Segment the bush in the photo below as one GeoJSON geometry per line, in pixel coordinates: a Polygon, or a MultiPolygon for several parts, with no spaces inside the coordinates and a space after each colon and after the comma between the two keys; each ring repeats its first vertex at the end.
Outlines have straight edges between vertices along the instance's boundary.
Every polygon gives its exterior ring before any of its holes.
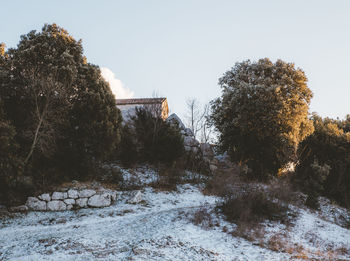
{"type": "Polygon", "coordinates": [[[176,127],[165,121],[161,118],[156,116],[150,111],[144,108],[136,108],[136,115],[132,119],[132,125],[135,132],[138,154],[138,158],[142,161],[153,163],[163,163],[170,164],[181,157],[184,151],[183,139],[179,129],[176,127]]]}
{"type": "Polygon", "coordinates": [[[215,226],[214,225],[213,219],[211,214],[207,207],[203,206],[196,211],[195,211],[191,220],[193,224],[198,226],[199,225],[203,228],[208,229],[211,227],[215,226]]]}
{"type": "Polygon", "coordinates": [[[177,162],[173,162],[171,166],[167,165],[159,167],[158,174],[159,174],[157,182],[153,184],[154,187],[167,190],[175,190],[177,189],[177,185],[182,183],[184,175],[185,175],[184,169],[180,166],[179,166],[177,162]]]}
{"type": "Polygon", "coordinates": [[[121,163],[126,167],[130,167],[137,162],[138,158],[138,153],[136,136],[129,124],[125,124],[122,128],[121,137],[121,141],[118,147],[117,152],[117,158],[120,159],[121,163]]]}
{"type": "Polygon", "coordinates": [[[238,195],[229,195],[225,197],[221,208],[227,219],[232,222],[245,223],[260,222],[266,220],[282,220],[286,217],[286,213],[288,209],[285,205],[275,202],[268,197],[267,193],[261,191],[255,190],[251,190],[245,192],[238,195]]]}

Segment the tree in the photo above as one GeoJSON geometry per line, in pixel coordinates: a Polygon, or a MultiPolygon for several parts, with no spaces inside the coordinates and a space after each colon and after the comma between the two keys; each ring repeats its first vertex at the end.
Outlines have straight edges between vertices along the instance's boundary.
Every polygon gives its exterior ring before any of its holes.
{"type": "Polygon", "coordinates": [[[69,118],[68,128],[65,135],[64,149],[61,150],[64,152],[63,158],[70,163],[69,168],[75,167],[80,176],[87,172],[86,167],[99,161],[107,159],[110,154],[115,150],[120,141],[122,116],[119,110],[116,106],[115,99],[107,82],[102,77],[98,67],[90,64],[82,64],[78,69],[78,75],[75,83],[76,89],[73,97],[71,97],[71,109],[68,114],[69,118]]]}
{"type": "Polygon", "coordinates": [[[139,157],[143,160],[153,163],[161,162],[170,163],[182,156],[184,149],[183,138],[178,128],[160,118],[157,119],[147,108],[136,108],[136,115],[132,119],[132,124],[135,132],[138,148],[139,157]]]}
{"type": "Polygon", "coordinates": [[[350,133],[347,128],[347,124],[348,118],[343,121],[335,120],[327,118],[323,119],[315,113],[312,117],[315,129],[314,133],[306,138],[299,146],[298,151],[299,162],[296,169],[296,174],[294,180],[311,198],[315,198],[320,195],[329,197],[350,208],[350,133]]]}
{"type": "Polygon", "coordinates": [[[5,98],[5,107],[9,116],[13,121],[19,135],[24,159],[24,165],[26,167],[35,152],[48,156],[53,154],[55,150],[57,140],[59,139],[61,126],[65,124],[66,114],[70,106],[70,99],[73,95],[74,89],[74,82],[76,78],[79,64],[83,63],[82,49],[81,42],[76,41],[63,29],[54,24],[44,26],[41,32],[32,31],[26,35],[22,35],[17,48],[8,50],[8,77],[5,98]]]}
{"type": "Polygon", "coordinates": [[[187,107],[187,113],[186,118],[188,127],[190,128],[194,136],[195,139],[201,130],[203,126],[203,122],[204,116],[203,112],[200,107],[199,101],[195,98],[190,98],[186,101],[187,107]]]}
{"type": "Polygon", "coordinates": [[[214,142],[213,139],[213,134],[214,132],[213,127],[210,121],[211,110],[210,103],[206,103],[203,108],[203,119],[201,125],[201,142],[204,143],[214,142]]]}
{"type": "Polygon", "coordinates": [[[219,83],[222,89],[222,96],[212,102],[212,111],[211,120],[219,134],[219,144],[222,151],[227,151],[231,158],[241,164],[247,164],[255,176],[261,178],[277,174],[279,170],[289,162],[295,160],[296,150],[299,142],[312,133],[313,129],[312,123],[308,118],[308,109],[313,92],[307,87],[307,79],[303,70],[295,68],[293,63],[289,63],[279,60],[275,63],[266,58],[256,62],[246,61],[236,64],[219,79],[219,83]]]}
{"type": "Polygon", "coordinates": [[[187,108],[187,112],[185,116],[186,124],[193,134],[195,139],[199,140],[203,143],[207,143],[212,140],[213,129],[210,123],[209,118],[211,110],[210,103],[206,103],[202,107],[199,101],[195,98],[189,98],[186,102],[187,108]]]}
{"type": "Polygon", "coordinates": [[[55,24],[44,26],[40,32],[32,31],[26,35],[22,35],[18,46],[5,52],[1,44],[1,57],[2,64],[0,68],[1,86],[0,92],[5,113],[15,128],[16,136],[27,172],[38,173],[49,173],[46,168],[50,167],[56,171],[63,167],[81,166],[88,162],[99,162],[106,158],[120,140],[119,128],[122,120],[120,112],[116,107],[115,100],[108,83],[104,81],[97,66],[88,63],[83,55],[83,50],[81,40],[77,41],[65,30],[55,24]]]}

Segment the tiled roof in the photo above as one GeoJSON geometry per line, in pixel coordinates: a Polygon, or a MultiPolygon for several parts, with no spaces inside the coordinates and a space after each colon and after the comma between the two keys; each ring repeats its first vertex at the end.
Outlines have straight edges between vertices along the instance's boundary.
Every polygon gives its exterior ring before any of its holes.
{"type": "Polygon", "coordinates": [[[162,103],[167,99],[163,97],[164,98],[144,98],[126,99],[116,99],[116,104],[119,105],[137,104],[160,104],[162,103]]]}

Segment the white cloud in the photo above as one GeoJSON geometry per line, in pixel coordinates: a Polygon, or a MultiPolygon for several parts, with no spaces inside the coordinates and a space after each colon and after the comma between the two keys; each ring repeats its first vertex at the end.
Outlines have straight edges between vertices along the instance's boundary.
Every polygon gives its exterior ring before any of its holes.
{"type": "Polygon", "coordinates": [[[110,84],[110,87],[113,93],[117,99],[130,98],[132,98],[134,94],[133,92],[126,88],[122,82],[118,79],[116,78],[114,73],[108,68],[106,67],[102,67],[101,70],[101,74],[104,79],[110,84]]]}

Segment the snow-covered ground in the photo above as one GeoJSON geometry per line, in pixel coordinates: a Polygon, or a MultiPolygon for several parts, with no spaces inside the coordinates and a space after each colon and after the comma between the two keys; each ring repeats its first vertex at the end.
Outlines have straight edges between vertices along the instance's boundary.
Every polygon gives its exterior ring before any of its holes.
{"type": "MultiPolygon", "coordinates": [[[[176,192],[159,191],[147,186],[142,190],[143,201],[138,204],[129,204],[128,200],[134,195],[133,191],[118,192],[118,199],[113,206],[100,209],[83,209],[76,211],[54,212],[32,212],[25,214],[19,214],[11,218],[4,218],[0,220],[0,260],[135,260],[295,260],[299,259],[330,260],[350,260],[350,230],[341,227],[333,222],[332,218],[327,219],[318,213],[314,213],[304,209],[295,209],[299,214],[292,225],[288,226],[276,223],[265,223],[264,228],[264,234],[260,241],[249,241],[239,237],[232,236],[228,231],[234,230],[235,225],[227,222],[218,214],[212,213],[213,226],[206,226],[196,225],[192,222],[195,212],[205,207],[209,212],[213,210],[218,198],[203,195],[199,187],[186,184],[178,187],[176,192]]],[[[139,175],[149,175],[146,170],[139,175]]]]}

